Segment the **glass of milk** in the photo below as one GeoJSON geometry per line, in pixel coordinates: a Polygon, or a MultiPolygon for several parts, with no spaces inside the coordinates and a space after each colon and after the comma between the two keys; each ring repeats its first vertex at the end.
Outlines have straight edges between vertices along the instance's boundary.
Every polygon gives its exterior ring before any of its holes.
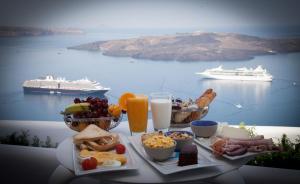
{"type": "Polygon", "coordinates": [[[152,117],[154,130],[157,131],[167,131],[170,126],[171,117],[172,103],[172,96],[170,93],[164,92],[155,92],[157,93],[152,93],[150,94],[151,100],[150,99],[151,105],[152,117]]]}

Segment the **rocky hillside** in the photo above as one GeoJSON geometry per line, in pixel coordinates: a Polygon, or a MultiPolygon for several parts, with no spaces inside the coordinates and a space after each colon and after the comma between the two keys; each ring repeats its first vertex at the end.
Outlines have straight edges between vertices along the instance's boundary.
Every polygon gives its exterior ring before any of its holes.
{"type": "Polygon", "coordinates": [[[300,38],[286,39],[282,38],[278,39],[268,39],[252,36],[229,33],[188,33],[182,34],[160,36],[153,36],[128,39],[117,40],[101,41],[70,47],[70,49],[74,49],[94,51],[99,51],[108,56],[125,57],[130,57],[138,59],[163,60],[192,61],[213,61],[217,60],[221,61],[244,60],[252,59],[254,56],[280,53],[299,52],[300,50],[300,38]]]}

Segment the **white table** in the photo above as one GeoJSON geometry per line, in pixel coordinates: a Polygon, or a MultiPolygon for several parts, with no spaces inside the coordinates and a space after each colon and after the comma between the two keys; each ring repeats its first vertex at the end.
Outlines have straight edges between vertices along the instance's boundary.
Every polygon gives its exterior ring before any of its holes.
{"type": "MultiPolygon", "coordinates": [[[[187,182],[197,182],[201,181],[229,183],[236,182],[240,183],[244,183],[242,178],[236,170],[249,161],[252,158],[246,158],[233,161],[230,161],[224,158],[216,160],[222,165],[214,167],[202,168],[169,175],[164,175],[160,173],[154,168],[150,165],[133,150],[133,154],[139,164],[138,170],[128,171],[120,171],[105,173],[101,173],[87,176],[100,181],[107,183],[164,183],[187,182]],[[226,173],[230,173],[230,176],[226,177],[226,173]],[[229,179],[231,181],[224,181],[229,179]],[[230,172],[232,171],[236,171],[236,172],[230,172]]],[[[60,143],[57,149],[57,158],[61,165],[69,170],[73,171],[72,144],[72,137],[66,139],[60,143]]],[[[129,129],[127,120],[119,124],[121,125],[110,131],[121,133],[128,136],[130,135],[129,129]]],[[[198,151],[208,156],[212,153],[207,150],[200,147],[198,151]]],[[[148,119],[148,132],[153,131],[152,126],[152,121],[148,119]]],[[[131,145],[127,142],[126,149],[133,149],[131,145]]],[[[69,174],[69,179],[73,179],[76,178],[74,174],[69,174]]],[[[54,178],[57,177],[58,173],[54,173],[54,178]]],[[[66,181],[65,177],[62,181],[66,181]]]]}

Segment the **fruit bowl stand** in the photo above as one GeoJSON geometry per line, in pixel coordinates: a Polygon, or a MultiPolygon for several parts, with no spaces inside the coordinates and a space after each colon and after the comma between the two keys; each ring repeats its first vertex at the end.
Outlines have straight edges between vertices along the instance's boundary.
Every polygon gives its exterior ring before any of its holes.
{"type": "Polygon", "coordinates": [[[108,131],[118,126],[122,120],[123,115],[122,112],[119,118],[111,117],[90,118],[75,118],[71,115],[64,114],[64,121],[67,126],[71,129],[78,132],[82,130],[87,126],[90,124],[94,124],[98,126],[103,129],[108,131]]]}

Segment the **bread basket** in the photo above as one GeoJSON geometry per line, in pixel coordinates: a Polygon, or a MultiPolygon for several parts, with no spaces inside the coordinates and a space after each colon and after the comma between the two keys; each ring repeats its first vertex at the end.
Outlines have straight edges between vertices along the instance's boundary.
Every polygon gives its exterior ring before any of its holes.
{"type": "Polygon", "coordinates": [[[204,108],[188,109],[183,109],[177,110],[173,109],[171,115],[171,127],[186,127],[190,126],[190,122],[197,120],[199,120],[206,116],[209,110],[209,106],[205,106],[204,108]]]}

